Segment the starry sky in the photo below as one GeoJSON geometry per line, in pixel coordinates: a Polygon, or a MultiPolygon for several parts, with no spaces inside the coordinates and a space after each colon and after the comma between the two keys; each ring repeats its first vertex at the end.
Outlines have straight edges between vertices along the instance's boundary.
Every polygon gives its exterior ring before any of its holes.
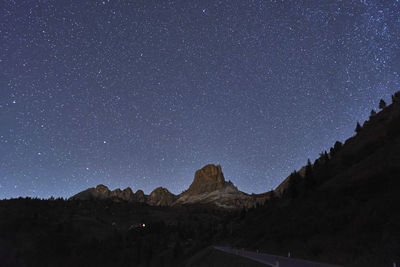
{"type": "Polygon", "coordinates": [[[390,104],[390,95],[400,89],[400,2],[395,0],[323,0],[285,1],[249,0],[205,1],[184,0],[180,1],[70,0],[0,0],[0,198],[27,196],[46,198],[50,196],[66,197],[101,183],[112,189],[130,187],[135,191],[142,188],[147,194],[160,185],[177,194],[189,186],[196,170],[209,163],[221,164],[226,179],[232,181],[241,191],[258,193],[268,191],[275,187],[292,171],[306,164],[307,158],[314,160],[324,150],[328,150],[336,140],[343,141],[354,134],[356,122],[366,120],[381,98],[390,104]]]}

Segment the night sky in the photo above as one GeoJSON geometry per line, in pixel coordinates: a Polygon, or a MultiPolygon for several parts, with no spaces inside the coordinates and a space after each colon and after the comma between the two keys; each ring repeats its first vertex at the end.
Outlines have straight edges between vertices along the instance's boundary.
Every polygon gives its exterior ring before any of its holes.
{"type": "Polygon", "coordinates": [[[289,173],[305,164],[308,158],[314,160],[324,150],[328,150],[336,140],[343,141],[354,134],[356,122],[366,120],[373,107],[376,111],[380,97],[390,103],[390,95],[400,89],[400,2],[395,0],[241,1],[154,1],[150,0],[138,1],[109,0],[102,1],[0,0],[0,198],[27,196],[50,197],[68,197],[80,191],[101,183],[112,189],[130,187],[135,191],[142,188],[147,194],[160,185],[177,194],[189,186],[196,170],[209,163],[221,164],[226,179],[231,180],[241,191],[258,193],[268,191],[277,186],[289,173]]]}

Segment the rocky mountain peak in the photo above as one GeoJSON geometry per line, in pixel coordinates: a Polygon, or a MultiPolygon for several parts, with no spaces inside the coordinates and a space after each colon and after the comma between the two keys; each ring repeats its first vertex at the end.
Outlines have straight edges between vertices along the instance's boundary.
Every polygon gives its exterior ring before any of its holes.
{"type": "Polygon", "coordinates": [[[111,192],[107,186],[100,184],[94,188],[90,188],[71,197],[71,199],[89,200],[100,199],[111,199],[117,202],[123,201],[145,203],[154,206],[169,206],[180,205],[201,204],[231,209],[255,206],[258,203],[263,203],[266,197],[253,195],[251,196],[240,191],[229,181],[226,182],[220,165],[209,164],[198,170],[195,173],[193,181],[189,188],[181,194],[177,196],[173,194],[165,188],[161,187],[155,188],[148,196],[141,190],[137,190],[134,194],[129,187],[123,190],[117,188],[111,192]]]}
{"type": "Polygon", "coordinates": [[[161,187],[158,187],[150,193],[149,197],[148,202],[150,205],[163,206],[169,206],[175,201],[176,197],[175,195],[174,195],[165,188],[161,187]]]}
{"type": "Polygon", "coordinates": [[[171,194],[168,189],[161,187],[159,187],[155,189],[150,193],[150,196],[162,195],[167,194],[171,194]]]}
{"type": "Polygon", "coordinates": [[[134,195],[132,189],[129,187],[125,188],[122,192],[123,194],[130,195],[134,195]]]}
{"type": "Polygon", "coordinates": [[[111,197],[111,192],[107,186],[100,184],[94,188],[90,188],[83,191],[71,197],[71,199],[79,199],[83,200],[98,199],[105,199],[111,197]]]}
{"type": "Polygon", "coordinates": [[[224,188],[227,183],[225,179],[220,165],[209,164],[200,169],[195,172],[194,179],[188,190],[185,191],[184,194],[188,194],[195,195],[210,192],[224,188]]]}
{"type": "Polygon", "coordinates": [[[98,184],[100,185],[97,185],[95,189],[97,193],[101,194],[102,195],[108,195],[110,192],[109,188],[106,186],[102,184],[98,184]]]}
{"type": "Polygon", "coordinates": [[[129,201],[133,200],[134,196],[134,195],[131,189],[129,187],[122,190],[118,188],[112,191],[111,190],[110,196],[115,198],[120,199],[127,201],[129,201]]]}
{"type": "Polygon", "coordinates": [[[141,190],[137,190],[135,194],[134,195],[134,199],[137,201],[142,203],[146,201],[146,197],[143,191],[141,190]]]}
{"type": "Polygon", "coordinates": [[[174,205],[188,205],[192,204],[211,205],[222,208],[233,209],[254,207],[258,203],[264,203],[267,196],[265,195],[249,195],[240,191],[230,181],[226,182],[220,165],[209,164],[195,172],[194,179],[188,190],[184,191],[175,202],[174,205]]]}

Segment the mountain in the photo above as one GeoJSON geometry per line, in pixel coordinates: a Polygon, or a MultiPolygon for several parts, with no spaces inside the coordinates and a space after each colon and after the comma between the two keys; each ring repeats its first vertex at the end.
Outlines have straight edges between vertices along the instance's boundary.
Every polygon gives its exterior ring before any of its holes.
{"type": "MultiPolygon", "coordinates": [[[[287,190],[289,186],[289,182],[291,177],[291,175],[290,175],[284,179],[278,186],[274,191],[277,195],[278,196],[282,196],[286,190],[287,190]]],[[[300,175],[304,177],[305,175],[305,171],[306,167],[304,165],[298,172],[300,175]]]]}
{"type": "Polygon", "coordinates": [[[238,190],[231,181],[226,182],[220,165],[210,164],[195,172],[194,180],[188,189],[180,194],[177,200],[174,204],[179,205],[197,204],[214,205],[221,208],[235,209],[236,208],[249,208],[265,202],[267,195],[263,194],[257,195],[249,195],[238,190]]]}
{"type": "Polygon", "coordinates": [[[71,200],[78,199],[84,200],[101,199],[112,199],[116,201],[137,201],[142,202],[138,200],[141,199],[140,192],[136,194],[133,193],[131,189],[129,187],[123,190],[122,190],[118,188],[112,191],[110,191],[108,187],[104,185],[100,184],[94,188],[90,188],[83,191],[77,194],[70,198],[71,200]]]}
{"type": "Polygon", "coordinates": [[[166,189],[167,188],[159,187],[152,191],[148,197],[148,201],[146,202],[150,205],[155,206],[170,206],[173,204],[177,197],[166,189]]]}
{"type": "MultiPolygon", "coordinates": [[[[222,189],[227,186],[233,186],[232,182],[226,182],[220,164],[218,166],[211,164],[205,166],[201,169],[195,172],[194,179],[192,183],[188,189],[181,194],[190,195],[198,195],[203,193],[207,193],[222,189]]],[[[237,191],[236,187],[232,188],[237,191]]]]}
{"type": "Polygon", "coordinates": [[[120,190],[119,188],[113,191],[111,191],[111,197],[114,198],[120,199],[128,201],[135,197],[134,196],[134,195],[131,189],[131,188],[128,187],[123,190],[120,190]]]}
{"type": "MultiPolygon", "coordinates": [[[[160,187],[154,190],[150,195],[146,195],[139,189],[134,195],[129,188],[122,191],[118,189],[111,191],[104,185],[100,185],[95,188],[90,188],[75,195],[70,199],[112,199],[116,201],[129,201],[146,203],[153,206],[205,205],[219,208],[234,209],[250,208],[262,205],[273,196],[283,198],[301,193],[306,190],[311,190],[325,183],[324,187],[332,185],[336,182],[329,182],[336,174],[347,171],[365,155],[383,144],[397,134],[398,120],[400,112],[400,93],[396,93],[393,97],[393,104],[387,107],[377,114],[373,111],[369,120],[363,123],[362,127],[357,127],[357,135],[350,138],[343,144],[337,141],[330,151],[323,153],[314,163],[304,167],[288,176],[275,190],[261,194],[248,194],[241,191],[230,181],[226,181],[221,166],[212,164],[207,165],[195,172],[193,181],[189,188],[178,195],[174,195],[166,189],[160,187]],[[314,169],[315,176],[308,178],[307,167],[309,172],[314,169]]],[[[370,171],[371,167],[365,165],[365,169],[357,168],[358,173],[353,171],[353,177],[357,177],[366,170],[370,171]]]]}
{"type": "Polygon", "coordinates": [[[134,196],[133,200],[140,203],[145,203],[147,201],[147,197],[142,190],[137,190],[134,196]]]}
{"type": "Polygon", "coordinates": [[[250,195],[240,191],[231,181],[225,181],[221,166],[217,165],[209,164],[200,169],[195,172],[194,179],[190,187],[179,195],[174,195],[165,188],[159,187],[152,191],[149,195],[145,195],[143,191],[139,190],[134,194],[129,187],[123,190],[117,189],[111,191],[104,185],[99,185],[95,188],[90,188],[79,193],[69,199],[79,199],[83,200],[100,199],[111,199],[115,201],[141,202],[153,206],[170,206],[193,205],[197,204],[221,208],[234,209],[249,208],[263,204],[268,197],[270,193],[258,194],[254,194],[250,195]]]}

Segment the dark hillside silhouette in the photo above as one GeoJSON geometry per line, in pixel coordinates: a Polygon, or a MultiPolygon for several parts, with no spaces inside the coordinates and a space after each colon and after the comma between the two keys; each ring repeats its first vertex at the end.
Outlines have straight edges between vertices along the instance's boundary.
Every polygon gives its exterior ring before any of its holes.
{"type": "Polygon", "coordinates": [[[337,142],[331,150],[329,156],[325,153],[311,166],[308,160],[305,174],[300,175],[296,172],[291,174],[285,190],[281,198],[273,202],[266,202],[265,206],[249,211],[234,223],[234,230],[230,240],[238,246],[264,250],[270,253],[285,255],[290,251],[298,257],[341,264],[348,266],[392,266],[393,262],[400,263],[400,232],[395,229],[400,229],[400,101],[395,100],[400,94],[396,93],[392,104],[386,107],[372,118],[352,137],[343,144],[337,142]]]}

